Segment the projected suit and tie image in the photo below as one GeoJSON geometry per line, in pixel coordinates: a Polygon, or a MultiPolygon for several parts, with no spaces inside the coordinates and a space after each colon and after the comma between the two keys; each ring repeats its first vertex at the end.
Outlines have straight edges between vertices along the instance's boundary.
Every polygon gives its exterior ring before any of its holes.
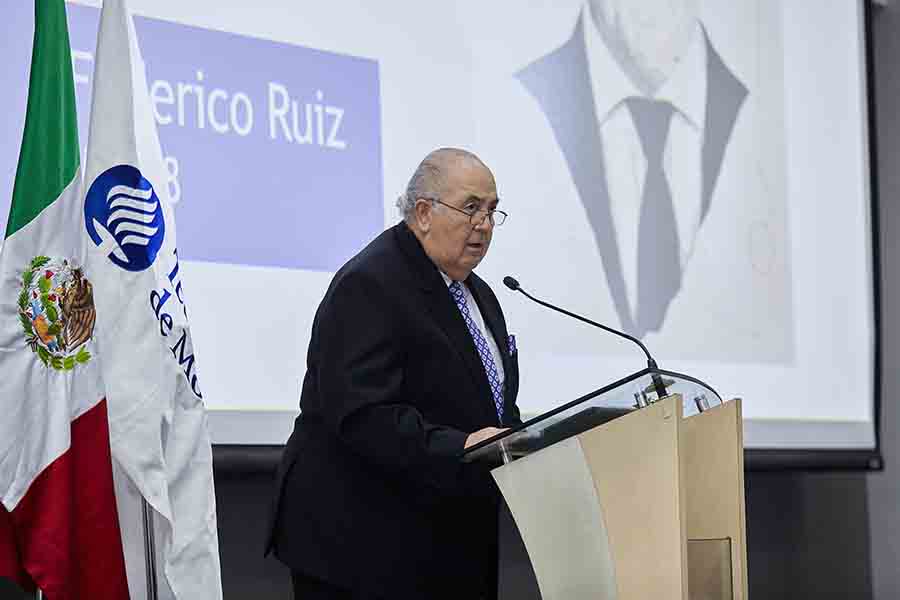
{"type": "MultiPolygon", "coordinates": [[[[698,286],[696,280],[723,276],[703,263],[707,275],[691,275],[696,247],[711,233],[726,262],[737,247],[737,260],[728,276],[742,270],[764,276],[737,282],[768,286],[761,294],[780,306],[774,313],[789,311],[790,293],[785,277],[772,278],[773,248],[786,246],[785,181],[779,174],[784,164],[767,165],[783,156],[783,138],[763,139],[775,127],[752,131],[763,106],[783,112],[777,71],[767,75],[764,55],[738,62],[756,67],[755,77],[767,80],[755,90],[745,75],[719,49],[717,31],[703,21],[699,0],[662,1],[590,0],[580,8],[570,35],[560,46],[529,61],[512,75],[540,109],[564,160],[577,199],[590,228],[600,263],[595,271],[602,276],[621,327],[639,337],[664,333],[673,305],[687,286],[698,286]],[[740,209],[741,204],[759,205],[757,210],[740,209]],[[722,183],[722,172],[729,173],[729,181],[722,183]],[[777,204],[774,211],[762,205],[777,204]]],[[[779,332],[753,332],[757,339],[765,335],[771,357],[787,358],[791,344],[789,318],[779,332]]],[[[713,287],[705,292],[708,301],[721,296],[713,287]]]]}

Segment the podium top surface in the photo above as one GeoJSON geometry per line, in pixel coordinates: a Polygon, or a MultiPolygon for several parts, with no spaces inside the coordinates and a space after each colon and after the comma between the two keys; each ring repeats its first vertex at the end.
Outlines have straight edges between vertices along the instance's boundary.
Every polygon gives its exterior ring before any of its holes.
{"type": "Polygon", "coordinates": [[[658,390],[665,387],[665,395],[680,394],[683,400],[685,417],[692,416],[705,409],[722,403],[722,399],[712,387],[691,376],[664,370],[647,368],[555,408],[468,449],[462,454],[464,462],[483,461],[502,463],[510,462],[643,407],[659,399],[658,390]]]}

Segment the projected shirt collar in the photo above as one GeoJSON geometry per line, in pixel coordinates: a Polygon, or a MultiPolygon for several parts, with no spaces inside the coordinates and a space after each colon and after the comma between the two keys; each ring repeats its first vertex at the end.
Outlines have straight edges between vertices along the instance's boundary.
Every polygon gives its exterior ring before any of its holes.
{"type": "MultiPolygon", "coordinates": [[[[680,114],[700,132],[705,127],[707,84],[707,51],[704,33],[699,23],[694,24],[690,44],[684,56],[668,79],[651,98],[670,102],[680,114]]],[[[586,51],[597,119],[602,124],[628,97],[645,97],[616,62],[596,28],[589,7],[585,6],[582,18],[586,51]]]]}

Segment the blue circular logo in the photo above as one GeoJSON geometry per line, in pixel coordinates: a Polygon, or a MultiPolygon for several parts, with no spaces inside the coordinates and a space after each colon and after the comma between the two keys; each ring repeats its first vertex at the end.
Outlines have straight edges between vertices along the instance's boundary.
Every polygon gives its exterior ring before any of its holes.
{"type": "Polygon", "coordinates": [[[110,168],[97,177],[91,184],[85,199],[85,223],[88,234],[95,244],[108,252],[108,258],[116,265],[129,271],[143,271],[152,265],[163,242],[165,234],[165,223],[161,203],[152,186],[136,167],[124,164],[110,168]]]}

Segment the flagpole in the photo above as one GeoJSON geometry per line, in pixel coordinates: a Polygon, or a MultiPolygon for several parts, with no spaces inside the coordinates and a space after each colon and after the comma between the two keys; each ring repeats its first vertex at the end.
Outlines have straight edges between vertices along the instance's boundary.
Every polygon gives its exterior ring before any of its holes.
{"type": "Polygon", "coordinates": [[[158,594],[156,568],[156,559],[153,520],[152,510],[145,498],[141,498],[142,506],[144,537],[145,545],[145,557],[147,592],[147,600],[158,600],[158,594]]]}

